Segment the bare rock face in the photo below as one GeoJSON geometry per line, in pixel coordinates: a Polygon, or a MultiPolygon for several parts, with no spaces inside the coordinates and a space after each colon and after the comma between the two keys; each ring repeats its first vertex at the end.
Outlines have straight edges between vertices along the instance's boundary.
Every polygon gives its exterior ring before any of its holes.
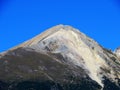
{"type": "MultiPolygon", "coordinates": [[[[102,47],[96,42],[82,33],[78,30],[70,26],[63,25],[59,25],[54,27],[47,30],[41,34],[27,41],[22,44],[11,49],[5,52],[1,53],[0,58],[0,90],[33,90],[120,90],[120,61],[116,55],[110,51],[102,47]]],[[[116,53],[118,52],[117,50],[116,53]]]]}

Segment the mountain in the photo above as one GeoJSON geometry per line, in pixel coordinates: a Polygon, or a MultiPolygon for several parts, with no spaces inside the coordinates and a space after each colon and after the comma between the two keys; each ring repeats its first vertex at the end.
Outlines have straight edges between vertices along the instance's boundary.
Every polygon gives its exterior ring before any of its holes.
{"type": "Polygon", "coordinates": [[[11,49],[0,54],[0,90],[120,90],[120,59],[118,56],[118,54],[104,48],[92,39],[87,36],[76,29],[70,26],[64,25],[57,25],[47,30],[41,34],[27,41],[22,44],[12,48],[11,49]]]}

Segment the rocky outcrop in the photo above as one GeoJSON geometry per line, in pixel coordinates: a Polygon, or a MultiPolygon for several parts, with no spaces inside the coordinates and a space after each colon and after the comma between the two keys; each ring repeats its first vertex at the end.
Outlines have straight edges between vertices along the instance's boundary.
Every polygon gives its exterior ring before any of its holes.
{"type": "Polygon", "coordinates": [[[116,56],[120,58],[120,47],[116,49],[115,52],[115,54],[118,55],[116,56]]]}

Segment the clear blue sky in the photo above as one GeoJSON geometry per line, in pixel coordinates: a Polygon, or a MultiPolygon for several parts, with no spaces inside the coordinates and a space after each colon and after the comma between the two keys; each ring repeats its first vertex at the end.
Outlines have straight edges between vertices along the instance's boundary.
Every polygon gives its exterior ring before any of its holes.
{"type": "Polygon", "coordinates": [[[0,52],[1,52],[19,44],[33,37],[48,28],[58,24],[65,24],[70,25],[76,28],[80,29],[80,31],[86,34],[97,41],[99,43],[106,48],[114,50],[116,47],[120,46],[120,4],[119,0],[5,0],[0,0],[0,52]]]}

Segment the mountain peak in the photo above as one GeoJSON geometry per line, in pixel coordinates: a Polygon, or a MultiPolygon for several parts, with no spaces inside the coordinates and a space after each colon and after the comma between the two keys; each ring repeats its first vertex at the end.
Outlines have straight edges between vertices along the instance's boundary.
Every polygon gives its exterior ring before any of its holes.
{"type": "MultiPolygon", "coordinates": [[[[60,24],[55,26],[54,26],[46,30],[44,31],[46,32],[41,33],[29,40],[28,40],[21,44],[11,49],[11,50],[21,47],[26,47],[30,46],[34,44],[36,44],[40,41],[52,35],[57,32],[60,32],[57,34],[59,35],[63,33],[59,33],[61,32],[65,31],[63,32],[68,33],[70,31],[79,32],[80,34],[79,30],[76,29],[71,26],[67,25],[60,24]]],[[[64,37],[67,35],[62,36],[64,37]]]]}
{"type": "MultiPolygon", "coordinates": [[[[89,82],[90,84],[94,82],[95,85],[97,85],[97,88],[102,88],[100,89],[92,89],[93,90],[114,90],[120,90],[115,88],[119,88],[120,72],[119,70],[120,66],[120,62],[116,56],[110,51],[102,47],[95,41],[79,31],[79,30],[67,25],[58,25],[51,28],[31,39],[18,46],[11,49],[6,52],[2,55],[0,57],[1,62],[0,63],[1,72],[5,73],[8,72],[9,70],[12,71],[12,75],[6,74],[6,77],[10,78],[17,77],[21,77],[26,79],[26,72],[32,73],[30,79],[33,78],[37,78],[37,80],[39,76],[44,74],[44,78],[47,77],[49,81],[50,80],[57,82],[59,81],[61,83],[60,79],[64,83],[70,83],[75,82],[71,85],[73,85],[78,82],[83,84],[83,86],[87,86],[88,85],[82,83],[84,83],[82,79],[84,78],[85,82],[91,81],[89,82]],[[80,80],[74,79],[76,78],[80,78],[80,80]],[[12,66],[8,68],[7,64],[8,65],[12,66]],[[39,72],[40,74],[41,75],[37,76],[39,72]],[[5,72],[4,71],[2,68],[4,68],[5,72]],[[16,70],[11,70],[11,69],[15,69],[16,70]],[[25,74],[22,72],[25,71],[25,74]],[[18,75],[18,74],[18,73],[22,75],[18,75]],[[108,89],[111,88],[113,89],[108,89]]],[[[5,79],[3,74],[0,74],[0,79],[5,79]]],[[[93,84],[90,88],[95,88],[93,84]]],[[[62,89],[65,90],[72,90],[70,89],[62,89]]],[[[82,89],[77,89],[77,90],[81,90],[82,89]]],[[[86,89],[86,90],[90,90],[90,89],[86,89]]],[[[71,89],[74,90],[76,89],[71,89]]]]}

